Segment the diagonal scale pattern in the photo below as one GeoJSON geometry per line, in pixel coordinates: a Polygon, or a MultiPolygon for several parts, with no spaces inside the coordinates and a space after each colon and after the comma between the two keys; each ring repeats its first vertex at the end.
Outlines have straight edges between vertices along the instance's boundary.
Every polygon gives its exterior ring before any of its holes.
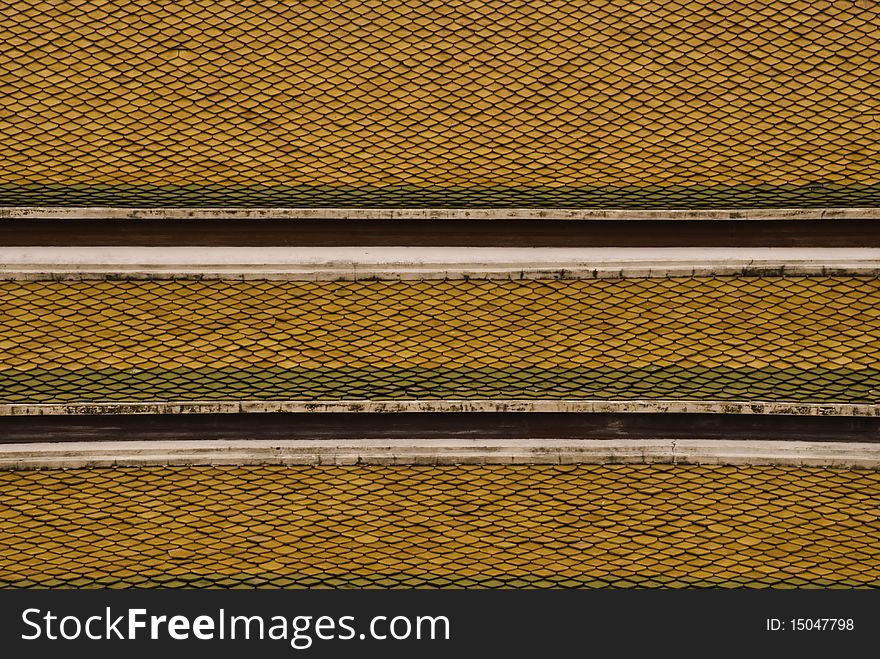
{"type": "Polygon", "coordinates": [[[8,403],[193,400],[584,398],[615,399],[660,398],[874,403],[880,394],[880,279],[868,277],[695,277],[670,279],[297,282],[293,281],[113,281],[1,282],[0,292],[0,401],[8,403]]]}
{"type": "Polygon", "coordinates": [[[498,588],[607,587],[844,587],[880,587],[880,472],[804,468],[617,465],[599,466],[495,466],[431,467],[158,467],[0,473],[0,587],[112,588],[145,587],[305,588],[310,587],[405,588],[482,587],[498,588]]]}
{"type": "Polygon", "coordinates": [[[642,0],[613,3],[586,0],[208,0],[126,3],[109,0],[10,0],[1,16],[0,101],[0,205],[29,206],[548,207],[680,208],[880,206],[880,159],[878,155],[880,53],[876,35],[880,6],[875,0],[668,1],[642,0]]]}

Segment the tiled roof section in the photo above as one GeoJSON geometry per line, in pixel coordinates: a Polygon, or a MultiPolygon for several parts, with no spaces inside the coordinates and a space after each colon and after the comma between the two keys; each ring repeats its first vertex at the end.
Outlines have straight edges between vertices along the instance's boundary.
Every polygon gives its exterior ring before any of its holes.
{"type": "Polygon", "coordinates": [[[112,281],[0,282],[0,403],[63,403],[115,401],[414,399],[655,399],[874,403],[880,387],[880,279],[853,277],[701,277],[591,280],[298,282],[294,281],[112,281]]]}
{"type": "Polygon", "coordinates": [[[0,587],[111,588],[138,587],[378,588],[739,587],[880,587],[879,472],[806,468],[644,465],[496,466],[429,467],[166,467],[0,472],[0,587]]]}
{"type": "Polygon", "coordinates": [[[677,1],[597,2],[593,0],[310,0],[295,3],[267,0],[196,0],[188,2],[12,1],[1,16],[0,82],[2,86],[0,205],[404,207],[540,207],[673,208],[880,206],[880,110],[878,98],[880,4],[873,0],[677,1]]]}

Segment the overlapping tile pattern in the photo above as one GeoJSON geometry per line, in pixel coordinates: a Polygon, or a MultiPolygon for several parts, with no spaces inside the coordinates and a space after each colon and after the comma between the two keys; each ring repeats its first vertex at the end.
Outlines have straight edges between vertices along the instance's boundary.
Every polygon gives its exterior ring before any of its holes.
{"type": "Polygon", "coordinates": [[[0,282],[0,401],[12,403],[179,400],[588,398],[611,399],[657,398],[875,403],[880,395],[880,279],[867,277],[700,277],[667,279],[359,282],[112,281],[0,282]]]}
{"type": "Polygon", "coordinates": [[[880,472],[793,468],[649,465],[581,466],[318,467],[258,467],[128,468],[0,473],[0,587],[357,587],[380,588],[417,587],[880,587],[880,472]]]}
{"type": "Polygon", "coordinates": [[[612,3],[589,0],[299,0],[210,0],[122,3],[111,0],[11,0],[0,17],[2,103],[0,107],[0,205],[271,206],[693,207],[880,206],[880,160],[878,156],[880,53],[876,33],[880,8],[875,0],[670,1],[640,0],[612,3]]]}

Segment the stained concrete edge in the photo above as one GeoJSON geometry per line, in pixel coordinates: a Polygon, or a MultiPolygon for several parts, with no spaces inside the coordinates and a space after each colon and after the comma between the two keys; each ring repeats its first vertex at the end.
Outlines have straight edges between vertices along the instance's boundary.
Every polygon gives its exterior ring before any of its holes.
{"type": "Polygon", "coordinates": [[[622,464],[746,465],[880,469],[880,445],[867,443],[691,440],[576,440],[538,439],[503,440],[450,439],[446,440],[301,440],[279,441],[251,440],[77,442],[0,445],[0,470],[15,470],[204,465],[404,465],[511,464],[622,464]]]}
{"type": "Polygon", "coordinates": [[[0,206],[0,219],[254,219],[390,219],[413,220],[457,219],[480,220],[529,219],[600,220],[821,220],[848,219],[880,219],[880,208],[867,207],[716,209],[671,209],[643,210],[580,208],[407,208],[392,209],[372,208],[278,208],[207,207],[195,208],[164,207],[146,208],[102,206],[61,207],[55,206],[0,206]]]}
{"type": "Polygon", "coordinates": [[[743,401],[637,400],[566,399],[559,400],[489,399],[448,399],[438,400],[414,399],[410,400],[343,400],[231,401],[153,401],[54,403],[0,403],[0,416],[179,414],[300,413],[413,413],[491,412],[635,413],[753,414],[840,417],[845,416],[880,417],[880,404],[800,402],[743,401]]]}
{"type": "Polygon", "coordinates": [[[22,246],[0,248],[0,279],[10,280],[205,279],[330,281],[452,279],[570,279],[726,276],[880,276],[880,248],[767,247],[757,248],[689,247],[685,248],[617,247],[346,247],[229,247],[22,246]]]}

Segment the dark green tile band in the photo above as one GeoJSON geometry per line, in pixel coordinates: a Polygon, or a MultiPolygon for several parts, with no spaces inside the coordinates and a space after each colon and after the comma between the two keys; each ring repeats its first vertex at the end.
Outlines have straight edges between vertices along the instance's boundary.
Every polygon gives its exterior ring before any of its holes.
{"type": "Polygon", "coordinates": [[[67,207],[90,206],[155,207],[182,207],[186,208],[227,206],[247,208],[261,207],[340,208],[535,208],[678,209],[869,207],[880,206],[880,183],[846,185],[823,180],[807,185],[710,186],[628,187],[511,187],[501,186],[479,187],[424,187],[408,186],[386,187],[305,186],[131,185],[19,185],[0,183],[0,206],[44,206],[67,207]]]}
{"type": "MultiPolygon", "coordinates": [[[[280,588],[303,589],[320,588],[369,589],[446,588],[532,588],[536,589],[557,588],[609,588],[609,580],[588,577],[521,575],[476,575],[469,577],[454,577],[430,574],[413,575],[408,573],[392,574],[267,574],[259,576],[249,575],[209,575],[197,574],[145,576],[136,574],[122,581],[116,576],[97,578],[73,575],[38,581],[25,579],[7,580],[0,579],[0,589],[19,588],[47,588],[70,589],[95,588],[280,588]]],[[[871,582],[855,579],[801,578],[791,575],[778,582],[753,580],[746,578],[732,579],[728,577],[706,578],[667,576],[657,574],[647,578],[618,578],[613,583],[614,588],[730,588],[764,587],[789,588],[880,588],[880,578],[871,582]]]]}
{"type": "Polygon", "coordinates": [[[880,369],[718,368],[668,366],[637,368],[538,368],[420,369],[416,368],[334,369],[245,368],[109,369],[92,370],[44,369],[0,371],[0,403],[55,403],[131,401],[357,399],[606,399],[757,400],[773,402],[876,403],[880,398],[880,369]]]}

